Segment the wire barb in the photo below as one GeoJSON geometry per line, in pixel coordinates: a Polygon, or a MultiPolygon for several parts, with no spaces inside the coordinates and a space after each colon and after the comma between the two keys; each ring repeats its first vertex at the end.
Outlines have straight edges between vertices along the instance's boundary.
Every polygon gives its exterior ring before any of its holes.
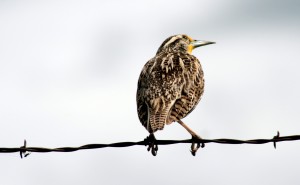
{"type": "Polygon", "coordinates": [[[20,156],[22,160],[24,154],[24,157],[26,157],[32,153],[27,151],[26,150],[26,145],[27,143],[25,139],[24,141],[24,145],[20,147],[20,156]]]}
{"type": "Polygon", "coordinates": [[[276,150],[276,143],[277,141],[275,140],[279,139],[280,135],[280,133],[281,132],[277,131],[277,135],[273,137],[273,141],[274,139],[273,144],[273,145],[276,150]]]}
{"type": "MultiPolygon", "coordinates": [[[[256,139],[248,140],[226,139],[204,139],[193,141],[192,139],[178,140],[155,140],[153,143],[153,148],[151,151],[152,155],[157,155],[158,145],[167,145],[183,143],[195,143],[197,144],[196,148],[199,148],[198,142],[202,149],[206,143],[229,144],[260,144],[273,143],[274,148],[276,148],[276,143],[286,141],[293,141],[300,140],[300,135],[280,136],[279,130],[276,135],[271,139],[256,139]]],[[[128,147],[136,145],[145,146],[149,146],[150,143],[147,136],[146,140],[135,142],[123,142],[107,144],[89,144],[77,147],[66,147],[54,148],[32,147],[28,147],[25,139],[24,141],[24,145],[20,147],[14,148],[8,148],[0,147],[0,153],[12,153],[19,152],[21,158],[26,157],[31,153],[34,152],[44,153],[49,152],[73,152],[81,150],[93,149],[97,149],[109,147],[128,147]]]]}

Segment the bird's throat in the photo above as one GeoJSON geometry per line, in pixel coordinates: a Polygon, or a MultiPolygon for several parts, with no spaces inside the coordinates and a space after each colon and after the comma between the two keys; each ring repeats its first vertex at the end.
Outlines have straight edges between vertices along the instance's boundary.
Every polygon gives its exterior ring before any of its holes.
{"type": "Polygon", "coordinates": [[[194,46],[192,45],[188,45],[187,51],[190,55],[191,54],[194,48],[194,46]]]}

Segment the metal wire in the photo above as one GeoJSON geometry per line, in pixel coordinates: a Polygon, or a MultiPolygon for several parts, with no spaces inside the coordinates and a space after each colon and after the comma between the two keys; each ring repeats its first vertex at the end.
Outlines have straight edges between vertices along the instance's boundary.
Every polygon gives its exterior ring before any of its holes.
{"type": "MultiPolygon", "coordinates": [[[[9,153],[20,152],[21,158],[26,157],[32,152],[46,153],[47,152],[72,152],[80,150],[95,149],[110,147],[128,147],[136,145],[142,145],[146,146],[151,144],[148,136],[145,140],[136,142],[122,142],[107,144],[89,144],[77,147],[63,147],[55,148],[33,147],[27,147],[26,140],[24,141],[24,145],[20,147],[16,148],[3,148],[5,147],[0,148],[0,153],[9,153]]],[[[190,143],[194,144],[197,143],[202,144],[201,147],[204,147],[205,142],[206,143],[231,144],[260,144],[273,143],[275,149],[277,142],[287,141],[291,141],[300,140],[300,135],[282,136],[279,135],[279,132],[276,133],[278,134],[271,139],[253,139],[249,140],[227,139],[203,139],[199,140],[195,139],[175,140],[155,140],[155,145],[167,145],[183,143],[190,143]]],[[[201,146],[199,145],[198,149],[201,146]]],[[[194,155],[196,154],[191,153],[194,155]]]]}

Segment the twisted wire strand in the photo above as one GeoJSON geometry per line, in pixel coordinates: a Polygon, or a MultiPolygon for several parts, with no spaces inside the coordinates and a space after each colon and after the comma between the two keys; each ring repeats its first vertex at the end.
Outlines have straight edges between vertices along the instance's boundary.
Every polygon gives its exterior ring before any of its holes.
{"type": "MultiPolygon", "coordinates": [[[[0,147],[0,153],[9,153],[20,152],[21,158],[28,156],[32,152],[46,153],[47,152],[72,152],[82,150],[93,149],[97,149],[109,147],[128,147],[136,145],[142,145],[146,146],[150,144],[147,137],[145,140],[136,142],[122,142],[106,144],[89,144],[77,147],[62,147],[56,148],[34,147],[26,147],[26,140],[24,140],[24,145],[20,147],[14,148],[8,148],[0,147]]],[[[203,144],[206,143],[229,144],[260,144],[273,143],[275,149],[277,142],[289,141],[293,141],[300,140],[300,135],[282,136],[279,135],[279,132],[276,133],[278,134],[271,139],[253,139],[249,140],[227,139],[201,139],[196,141],[192,139],[178,140],[157,140],[154,142],[158,145],[167,145],[183,143],[199,143],[203,144]]]]}

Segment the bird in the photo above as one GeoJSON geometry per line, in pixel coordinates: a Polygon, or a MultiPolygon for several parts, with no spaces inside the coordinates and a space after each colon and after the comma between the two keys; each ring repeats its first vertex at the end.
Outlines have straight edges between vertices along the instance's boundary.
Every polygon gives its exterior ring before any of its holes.
{"type": "MultiPolygon", "coordinates": [[[[155,144],[155,140],[154,133],[159,130],[163,130],[164,126],[176,122],[183,126],[191,135],[193,139],[202,139],[181,120],[193,111],[199,102],[204,91],[204,84],[205,82],[202,67],[199,61],[192,53],[193,49],[203,46],[216,43],[215,42],[200,40],[195,40],[185,34],[178,34],[169,37],[161,44],[157,51],[155,56],[148,61],[144,66],[140,74],[138,81],[136,97],[137,109],[138,117],[141,123],[146,129],[150,133],[149,138],[153,140],[151,145],[149,145],[148,151],[151,149],[153,155],[156,155],[158,148],[155,144]]],[[[192,147],[192,154],[198,150],[192,147]]]]}

